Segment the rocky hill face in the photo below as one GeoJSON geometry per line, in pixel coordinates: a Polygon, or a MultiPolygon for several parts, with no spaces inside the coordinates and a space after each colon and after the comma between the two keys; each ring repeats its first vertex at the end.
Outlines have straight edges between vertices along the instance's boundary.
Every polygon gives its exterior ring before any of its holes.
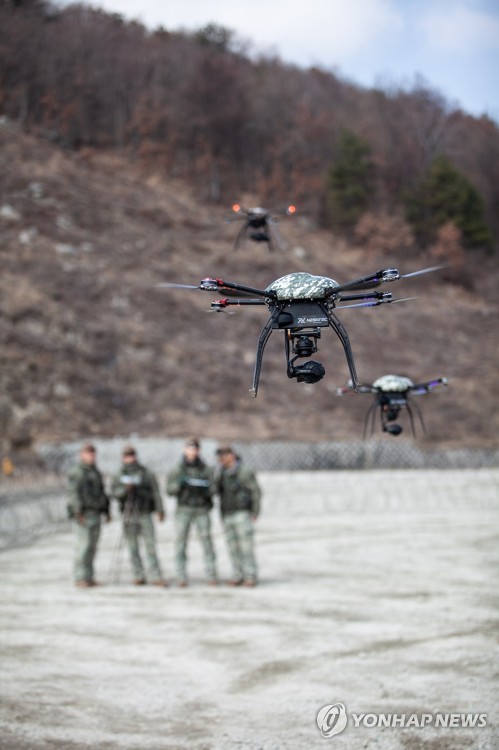
{"type": "MultiPolygon", "coordinates": [[[[397,266],[403,274],[433,263],[434,258],[387,253],[383,256],[351,246],[310,225],[305,216],[284,219],[279,226],[287,248],[269,253],[265,245],[247,241],[237,252],[232,245],[240,224],[226,223],[227,208],[199,203],[189,187],[111,155],[87,151],[65,152],[44,141],[20,133],[6,121],[0,127],[0,353],[0,421],[3,453],[25,449],[39,442],[130,434],[176,436],[194,433],[219,439],[272,439],[342,440],[360,438],[370,395],[336,396],[336,389],[350,378],[341,344],[331,329],[322,331],[317,357],[326,367],[326,377],[314,386],[287,379],[283,334],[275,331],[267,344],[258,397],[250,396],[257,337],[268,316],[266,307],[236,309],[235,314],[209,314],[210,301],[218,296],[193,290],[158,289],[154,286],[164,280],[197,285],[204,276],[215,276],[261,288],[287,273],[301,271],[328,276],[343,282],[382,267],[397,266]]],[[[388,288],[398,297],[416,297],[413,301],[370,309],[349,309],[339,314],[349,333],[360,379],[369,383],[385,373],[400,373],[418,381],[440,376],[449,377],[449,388],[417,399],[426,420],[427,435],[417,439],[424,444],[496,446],[499,425],[497,259],[470,255],[459,275],[452,269],[397,282],[388,288]]],[[[259,196],[233,196],[254,206],[259,196]]]]}

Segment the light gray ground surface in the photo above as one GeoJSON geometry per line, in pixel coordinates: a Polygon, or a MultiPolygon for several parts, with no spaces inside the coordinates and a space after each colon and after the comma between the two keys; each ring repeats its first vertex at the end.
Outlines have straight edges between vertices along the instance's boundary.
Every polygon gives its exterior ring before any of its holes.
{"type": "MultiPolygon", "coordinates": [[[[96,568],[103,587],[81,591],[72,585],[73,536],[70,529],[49,534],[29,546],[0,552],[1,588],[0,747],[11,750],[80,749],[139,750],[307,750],[314,748],[413,750],[497,749],[499,745],[499,595],[499,470],[403,471],[261,473],[265,507],[257,528],[257,547],[262,583],[255,590],[205,586],[199,544],[194,536],[190,546],[191,586],[187,589],[131,586],[127,554],[122,555],[120,580],[112,583],[121,524],[116,520],[103,528],[96,568]],[[349,724],[342,733],[325,740],[317,727],[316,715],[323,706],[338,703],[346,704],[349,724]],[[354,714],[429,715],[424,726],[355,726],[354,714]],[[486,714],[485,726],[461,727],[466,714],[486,714]],[[441,714],[457,726],[434,726],[441,714]]],[[[166,524],[158,527],[158,544],[166,575],[172,575],[173,533],[171,514],[166,524]]],[[[214,513],[214,531],[222,580],[230,574],[221,526],[214,513]]]]}

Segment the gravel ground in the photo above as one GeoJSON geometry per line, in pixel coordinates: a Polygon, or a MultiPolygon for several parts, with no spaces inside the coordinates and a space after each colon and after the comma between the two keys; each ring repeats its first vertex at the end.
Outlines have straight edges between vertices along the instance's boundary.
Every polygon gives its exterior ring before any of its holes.
{"type": "MultiPolygon", "coordinates": [[[[71,580],[73,538],[71,529],[46,534],[30,545],[0,552],[1,581],[0,748],[15,750],[98,748],[104,750],[307,750],[314,748],[410,750],[494,750],[499,747],[498,682],[499,597],[496,589],[499,570],[499,470],[260,473],[264,493],[264,511],[257,525],[257,549],[262,581],[255,590],[205,586],[199,542],[193,537],[190,547],[190,588],[132,587],[126,554],[117,555],[121,533],[118,519],[103,528],[96,569],[104,586],[88,590],[75,589],[71,580]],[[343,732],[323,739],[315,718],[323,706],[344,703],[348,722],[343,732]],[[463,727],[465,721],[476,721],[480,726],[463,727]]],[[[172,573],[173,529],[170,517],[158,530],[158,546],[167,577],[172,573]]],[[[214,513],[214,531],[222,582],[230,573],[221,526],[214,513]]]]}

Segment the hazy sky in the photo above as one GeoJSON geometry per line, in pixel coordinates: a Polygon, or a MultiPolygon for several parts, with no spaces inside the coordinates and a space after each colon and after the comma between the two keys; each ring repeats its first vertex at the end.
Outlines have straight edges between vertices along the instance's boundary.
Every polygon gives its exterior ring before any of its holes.
{"type": "MultiPolygon", "coordinates": [[[[177,0],[97,0],[89,4],[139,20],[150,28],[162,26],[168,30],[196,29],[210,22],[215,22],[235,31],[238,37],[249,41],[251,52],[272,52],[288,62],[304,66],[317,65],[363,86],[411,85],[418,73],[430,87],[439,91],[452,103],[477,116],[487,114],[499,122],[499,0],[177,0]]],[[[69,0],[60,0],[60,4],[69,4],[69,0]]]]}

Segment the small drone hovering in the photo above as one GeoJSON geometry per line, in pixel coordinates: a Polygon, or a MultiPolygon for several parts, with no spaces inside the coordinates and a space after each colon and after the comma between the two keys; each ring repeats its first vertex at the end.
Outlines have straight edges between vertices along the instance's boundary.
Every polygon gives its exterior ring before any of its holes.
{"type": "Polygon", "coordinates": [[[256,359],[251,394],[257,396],[264,349],[273,330],[284,330],[288,378],[296,378],[297,382],[316,383],[324,377],[325,369],[320,362],[310,359],[302,364],[295,364],[298,359],[311,357],[317,350],[322,328],[331,327],[342,343],[351,377],[352,387],[355,391],[360,388],[349,338],[346,329],[333,310],[355,307],[370,307],[403,300],[393,299],[391,293],[372,290],[384,283],[425,273],[441,267],[435,266],[401,276],[396,268],[383,269],[371,274],[340,285],[336,280],[322,276],[316,276],[303,272],[291,273],[276,280],[264,289],[260,289],[215,278],[204,278],[198,286],[170,283],[157,284],[161,287],[197,289],[210,292],[223,290],[229,296],[211,303],[211,309],[218,312],[224,311],[230,306],[266,305],[270,312],[270,318],[261,331],[257,346],[256,359]],[[234,293],[245,296],[239,298],[233,298],[234,293]],[[352,303],[338,306],[339,301],[352,303]]]}
{"type": "MultiPolygon", "coordinates": [[[[244,208],[236,203],[231,207],[235,215],[227,218],[227,221],[232,221],[240,219],[245,222],[238,233],[234,243],[234,249],[238,249],[246,237],[256,242],[266,242],[270,251],[276,246],[283,247],[283,241],[277,227],[277,220],[272,213],[262,207],[244,208]]],[[[274,212],[290,216],[296,212],[296,206],[290,205],[283,210],[274,212]]]]}
{"type": "MultiPolygon", "coordinates": [[[[363,436],[366,437],[369,422],[371,418],[371,435],[374,431],[375,421],[375,411],[379,406],[382,431],[395,436],[399,435],[403,430],[402,426],[394,421],[399,417],[400,410],[405,407],[409,415],[412,433],[415,438],[416,434],[412,411],[409,401],[410,395],[418,395],[431,392],[440,385],[447,385],[448,379],[444,377],[435,379],[424,383],[414,383],[407,377],[391,374],[380,377],[371,385],[355,385],[350,381],[348,387],[337,388],[337,395],[354,392],[374,394],[374,400],[365,417],[363,436]]],[[[414,404],[424,434],[426,431],[421,412],[418,406],[414,404]]]]}

